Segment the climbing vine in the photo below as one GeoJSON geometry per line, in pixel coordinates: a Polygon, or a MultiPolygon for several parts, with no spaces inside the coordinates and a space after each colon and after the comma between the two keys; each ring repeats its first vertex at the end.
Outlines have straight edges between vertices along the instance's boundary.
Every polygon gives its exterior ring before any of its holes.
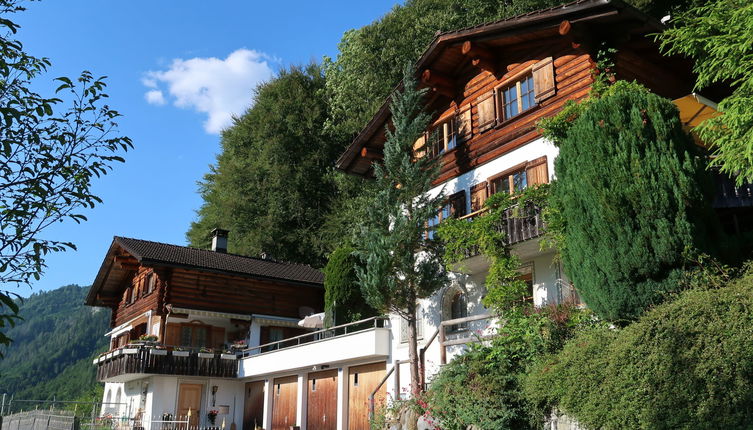
{"type": "Polygon", "coordinates": [[[449,270],[463,271],[462,261],[468,258],[470,250],[476,250],[491,261],[486,279],[487,294],[484,299],[484,306],[499,312],[528,303],[526,283],[520,279],[520,260],[511,252],[505,232],[505,225],[508,221],[507,212],[512,217],[523,217],[525,213],[524,209],[532,205],[545,208],[548,192],[548,184],[535,187],[530,187],[513,196],[502,193],[494,194],[487,199],[484,206],[485,213],[472,219],[449,219],[439,225],[437,232],[444,245],[444,258],[449,270]]]}

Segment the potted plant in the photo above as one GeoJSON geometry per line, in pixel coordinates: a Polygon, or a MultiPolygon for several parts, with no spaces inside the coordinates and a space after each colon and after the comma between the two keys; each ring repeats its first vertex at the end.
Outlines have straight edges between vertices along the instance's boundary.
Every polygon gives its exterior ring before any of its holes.
{"type": "Polygon", "coordinates": [[[217,415],[219,414],[219,411],[214,409],[207,412],[207,418],[211,426],[214,427],[216,422],[217,415]]]}
{"type": "Polygon", "coordinates": [[[179,347],[175,347],[172,352],[173,357],[188,357],[189,355],[189,351],[188,351],[183,348],[179,347]]]}
{"type": "Polygon", "coordinates": [[[247,343],[245,339],[240,339],[242,340],[237,340],[232,343],[231,348],[232,350],[241,351],[247,349],[248,347],[247,343]]]}
{"type": "Polygon", "coordinates": [[[202,347],[199,352],[198,355],[199,358],[214,358],[214,353],[213,349],[205,347],[202,347]]]}
{"type": "Polygon", "coordinates": [[[154,355],[163,356],[167,355],[167,350],[165,346],[161,345],[155,345],[151,350],[151,354],[154,355]]]}

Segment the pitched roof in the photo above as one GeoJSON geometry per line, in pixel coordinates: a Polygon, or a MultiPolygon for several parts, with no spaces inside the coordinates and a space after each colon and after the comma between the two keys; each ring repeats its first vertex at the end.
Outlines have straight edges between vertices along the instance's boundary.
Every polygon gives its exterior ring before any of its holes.
{"type": "Polygon", "coordinates": [[[309,283],[323,283],[323,273],[307,265],[291,263],[194,248],[138,239],[115,236],[114,240],[138,260],[143,263],[175,265],[202,269],[206,269],[267,278],[309,283]]]}
{"type": "MultiPolygon", "coordinates": [[[[655,32],[661,31],[662,26],[659,22],[620,0],[576,0],[561,5],[534,11],[515,16],[460,29],[437,33],[432,41],[415,64],[416,75],[420,76],[421,72],[449,49],[459,51],[463,41],[467,40],[516,39],[523,33],[533,34],[534,30],[555,32],[562,20],[566,19],[573,23],[600,20],[609,23],[622,19],[636,21],[636,27],[643,27],[655,32]]],[[[335,164],[337,168],[352,173],[367,176],[368,169],[353,170],[353,164],[369,139],[379,131],[390,118],[389,105],[391,97],[390,95],[337,160],[335,164]]],[[[392,92],[403,89],[401,81],[392,92]]],[[[619,26],[610,26],[619,32],[619,26]]],[[[381,148],[376,148],[378,153],[381,148]]]]}
{"type": "Polygon", "coordinates": [[[322,272],[306,265],[219,252],[138,239],[115,236],[112,242],[89,292],[85,303],[92,306],[103,306],[101,296],[115,296],[129,273],[127,269],[120,268],[114,261],[116,256],[124,251],[132,256],[141,264],[151,266],[159,266],[182,267],[190,269],[261,279],[318,287],[322,286],[324,278],[322,272]]]}

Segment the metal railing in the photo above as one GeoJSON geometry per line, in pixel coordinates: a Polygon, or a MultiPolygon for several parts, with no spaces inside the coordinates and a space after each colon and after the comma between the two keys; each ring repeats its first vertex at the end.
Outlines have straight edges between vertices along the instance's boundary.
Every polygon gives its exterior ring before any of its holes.
{"type": "MultiPolygon", "coordinates": [[[[504,210],[500,220],[496,225],[497,231],[505,234],[505,240],[508,245],[511,245],[532,239],[541,236],[545,231],[546,227],[541,214],[541,208],[529,202],[520,207],[519,205],[515,205],[504,210]]],[[[457,218],[463,220],[472,220],[480,216],[487,216],[489,210],[485,208],[457,218]]],[[[466,259],[480,254],[480,251],[478,246],[471,246],[465,253],[466,259]]]]}
{"type": "Polygon", "coordinates": [[[382,328],[386,327],[390,317],[384,316],[377,316],[316,331],[293,337],[248,348],[242,351],[242,357],[280,350],[318,341],[331,339],[337,337],[348,335],[377,328],[382,328]]]}
{"type": "Polygon", "coordinates": [[[118,427],[126,426],[130,427],[130,405],[123,403],[112,403],[77,401],[41,400],[17,399],[7,394],[3,394],[0,404],[0,418],[2,430],[113,430],[118,427]]]}
{"type": "MultiPolygon", "coordinates": [[[[446,353],[446,348],[450,346],[479,342],[493,338],[493,335],[484,335],[483,333],[476,335],[469,335],[465,337],[448,340],[447,338],[446,327],[460,325],[475,321],[484,320],[494,317],[488,314],[472,316],[442,321],[437,329],[422,348],[419,351],[419,377],[422,390],[426,390],[425,359],[425,354],[435,339],[438,339],[440,350],[440,364],[445,365],[447,360],[446,353]]],[[[369,418],[372,420],[375,412],[375,402],[376,394],[386,382],[393,373],[395,374],[394,388],[395,394],[395,400],[399,399],[400,393],[400,365],[410,362],[407,360],[396,360],[391,368],[370,394],[368,401],[369,411],[369,418]]]]}

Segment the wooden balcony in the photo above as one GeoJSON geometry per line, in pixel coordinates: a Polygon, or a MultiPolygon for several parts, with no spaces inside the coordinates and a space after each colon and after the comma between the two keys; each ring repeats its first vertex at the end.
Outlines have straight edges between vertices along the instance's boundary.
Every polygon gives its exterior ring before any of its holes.
{"type": "Polygon", "coordinates": [[[146,375],[177,375],[234,378],[238,376],[238,357],[234,354],[202,353],[198,351],[170,351],[147,346],[129,346],[109,353],[93,361],[97,368],[97,379],[101,382],[123,382],[140,378],[146,375]]]}
{"type": "MultiPolygon", "coordinates": [[[[541,208],[531,203],[527,203],[521,209],[516,205],[505,210],[500,220],[496,225],[499,231],[504,233],[507,240],[507,245],[512,245],[539,237],[545,232],[545,225],[541,213],[541,208]]],[[[471,220],[480,216],[487,216],[488,210],[483,209],[464,216],[458,219],[471,220]]],[[[466,259],[480,254],[478,246],[473,246],[466,251],[466,259]]]]}

